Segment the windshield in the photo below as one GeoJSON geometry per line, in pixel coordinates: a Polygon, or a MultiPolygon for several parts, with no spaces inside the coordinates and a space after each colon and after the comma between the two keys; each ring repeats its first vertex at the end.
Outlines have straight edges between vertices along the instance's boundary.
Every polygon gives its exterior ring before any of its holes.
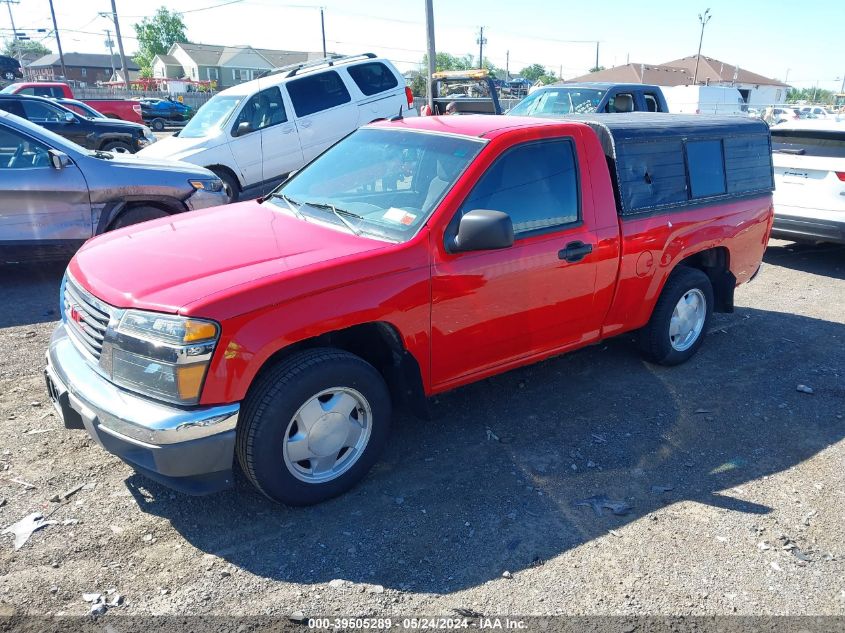
{"type": "Polygon", "coordinates": [[[595,112],[606,91],[594,89],[561,86],[539,90],[528,96],[510,110],[507,114],[514,115],[544,117],[552,117],[566,114],[595,112]]]}
{"type": "Polygon", "coordinates": [[[385,128],[365,128],[355,132],[329,149],[290,180],[279,187],[265,202],[298,216],[306,222],[312,217],[335,224],[342,229],[389,240],[402,242],[414,235],[461,174],[482,149],[486,141],[445,135],[385,128]]]}
{"type": "Polygon", "coordinates": [[[233,112],[245,97],[241,95],[217,95],[201,106],[179,134],[179,138],[198,138],[208,136],[222,128],[230,117],[233,112]]]}

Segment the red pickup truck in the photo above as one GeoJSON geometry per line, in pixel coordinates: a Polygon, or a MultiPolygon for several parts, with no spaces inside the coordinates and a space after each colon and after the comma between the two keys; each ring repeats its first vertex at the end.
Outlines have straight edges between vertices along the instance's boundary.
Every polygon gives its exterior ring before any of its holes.
{"type": "Polygon", "coordinates": [[[702,343],[712,311],[732,312],[734,289],[757,274],[772,224],[772,167],[768,127],[752,119],[643,114],[595,115],[569,121],[483,116],[410,118],[370,124],[337,143],[266,198],[153,221],[91,239],[70,262],[62,289],[61,321],[48,347],[47,387],[67,427],[81,428],[140,472],[179,490],[198,494],[231,486],[234,458],[255,486],[269,498],[292,505],[318,502],[347,490],[370,469],[387,440],[393,405],[403,400],[424,411],[427,396],[637,329],[641,348],[649,361],[670,365],[688,360],[702,343]]]}
{"type": "MultiPolygon", "coordinates": [[[[124,120],[144,124],[140,102],[136,100],[120,99],[78,99],[109,118],[124,120]]],[[[51,98],[60,98],[75,99],[74,93],[68,84],[61,82],[20,82],[11,84],[0,90],[4,94],[21,94],[51,98]]]]}

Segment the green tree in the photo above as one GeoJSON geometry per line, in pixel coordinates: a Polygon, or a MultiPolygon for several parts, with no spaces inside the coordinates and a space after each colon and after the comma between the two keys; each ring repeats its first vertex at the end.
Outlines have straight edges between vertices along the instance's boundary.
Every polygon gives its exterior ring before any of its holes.
{"type": "Polygon", "coordinates": [[[42,56],[50,54],[51,50],[39,42],[31,41],[26,41],[6,39],[2,49],[2,54],[8,56],[18,58],[19,55],[32,54],[42,56]]]}
{"type": "Polygon", "coordinates": [[[604,66],[599,65],[591,68],[590,68],[589,72],[592,73],[599,72],[605,70],[604,66]]]}
{"type": "Polygon", "coordinates": [[[822,104],[833,104],[834,100],[834,93],[830,90],[811,88],[800,89],[792,88],[788,89],[786,100],[789,104],[801,101],[822,104]]]}
{"type": "MultiPolygon", "coordinates": [[[[444,52],[440,52],[436,54],[435,63],[435,71],[466,70],[474,67],[473,63],[473,59],[471,55],[457,56],[444,52]]],[[[422,63],[424,68],[428,68],[428,55],[424,54],[422,63]]]]}
{"type": "Polygon", "coordinates": [[[553,76],[551,73],[549,73],[543,65],[536,63],[524,68],[519,72],[519,76],[523,77],[533,83],[542,78],[542,77],[553,76]]]}
{"type": "Polygon", "coordinates": [[[155,55],[165,54],[174,43],[181,42],[188,42],[185,23],[181,14],[175,11],[171,11],[162,5],[152,18],[145,18],[139,23],[133,24],[137,37],[139,50],[134,59],[141,69],[140,73],[142,77],[152,77],[152,63],[155,55]]]}

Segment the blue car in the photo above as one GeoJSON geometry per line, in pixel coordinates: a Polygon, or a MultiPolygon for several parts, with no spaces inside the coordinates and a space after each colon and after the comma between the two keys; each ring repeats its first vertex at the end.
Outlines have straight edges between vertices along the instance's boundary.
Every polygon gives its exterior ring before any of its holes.
{"type": "Polygon", "coordinates": [[[180,123],[189,120],[194,113],[193,108],[171,98],[164,99],[154,98],[146,98],[140,100],[143,120],[153,129],[159,131],[163,130],[166,124],[175,122],[180,123]]]}

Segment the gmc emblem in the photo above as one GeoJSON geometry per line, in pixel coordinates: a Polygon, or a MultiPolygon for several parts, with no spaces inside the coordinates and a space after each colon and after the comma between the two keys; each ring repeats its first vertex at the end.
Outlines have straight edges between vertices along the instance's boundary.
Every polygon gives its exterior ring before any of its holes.
{"type": "Polygon", "coordinates": [[[79,310],[77,306],[71,304],[69,314],[70,319],[79,324],[84,323],[84,317],[83,313],[79,310]]]}

